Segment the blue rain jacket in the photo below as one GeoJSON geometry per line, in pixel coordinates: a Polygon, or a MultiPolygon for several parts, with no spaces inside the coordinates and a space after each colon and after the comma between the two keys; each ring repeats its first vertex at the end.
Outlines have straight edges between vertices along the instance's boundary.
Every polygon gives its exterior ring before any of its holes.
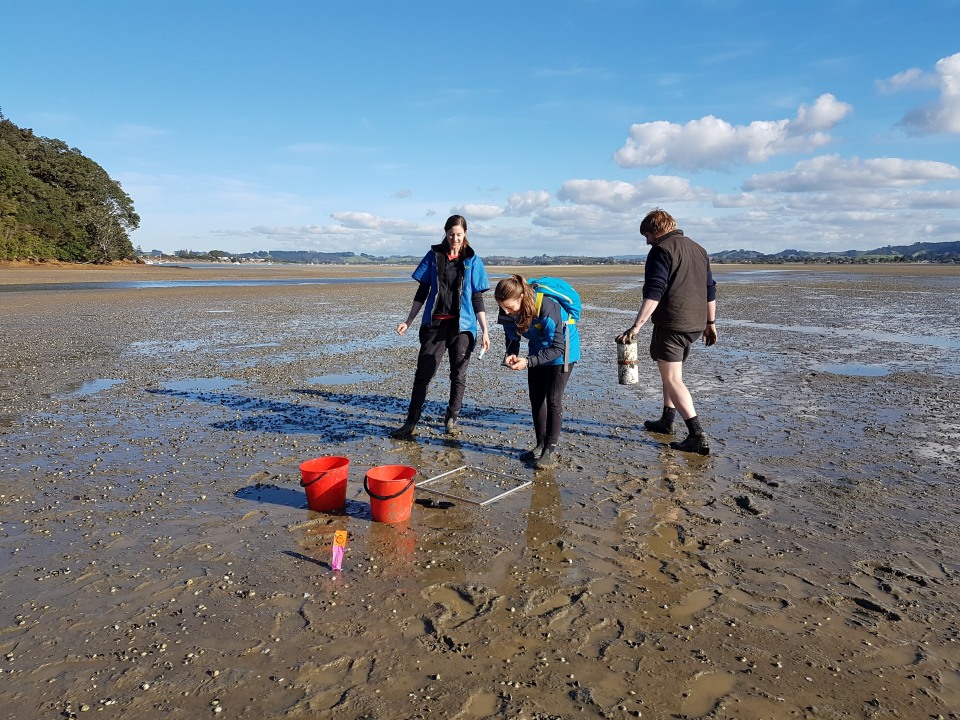
{"type": "MultiPolygon", "coordinates": [[[[459,293],[460,300],[459,331],[472,333],[476,339],[478,324],[472,300],[474,294],[490,290],[490,281],[481,259],[469,245],[463,251],[464,274],[459,293]]],[[[432,246],[412,275],[413,279],[422,283],[429,283],[430,290],[425,304],[422,323],[433,323],[432,314],[438,291],[438,279],[442,274],[438,272],[438,264],[444,264],[448,262],[444,243],[432,246]]]]}

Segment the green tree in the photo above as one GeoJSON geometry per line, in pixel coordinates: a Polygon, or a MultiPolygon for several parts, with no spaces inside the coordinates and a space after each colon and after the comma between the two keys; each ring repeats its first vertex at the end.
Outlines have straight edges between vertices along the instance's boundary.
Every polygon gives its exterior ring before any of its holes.
{"type": "Polygon", "coordinates": [[[85,262],[107,262],[120,259],[134,259],[135,255],[128,233],[137,228],[140,221],[131,199],[100,165],[59,140],[35,136],[32,130],[19,128],[0,113],[0,257],[7,259],[30,258],[85,262]]]}

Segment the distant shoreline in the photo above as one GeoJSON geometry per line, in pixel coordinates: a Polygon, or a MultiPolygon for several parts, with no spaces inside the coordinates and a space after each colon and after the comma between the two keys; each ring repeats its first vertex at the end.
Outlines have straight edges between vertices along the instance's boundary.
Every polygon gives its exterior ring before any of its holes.
{"type": "MultiPolygon", "coordinates": [[[[287,264],[261,265],[215,265],[199,268],[176,264],[151,265],[128,263],[116,263],[109,265],[80,265],[65,263],[42,263],[0,262],[0,284],[51,283],[71,283],[150,280],[197,280],[200,273],[204,279],[248,279],[254,276],[264,278],[367,278],[381,276],[394,277],[411,272],[412,264],[382,265],[309,265],[287,264]]],[[[720,272],[806,272],[855,273],[894,276],[960,276],[960,264],[892,263],[850,264],[735,264],[713,263],[714,270],[720,272]]],[[[528,277],[551,275],[564,277],[613,276],[643,277],[643,265],[554,265],[488,266],[491,275],[518,274],[528,277]]]]}
{"type": "MultiPolygon", "coordinates": [[[[267,265],[215,265],[199,268],[176,264],[146,265],[131,263],[114,263],[110,265],[79,265],[67,263],[40,263],[0,262],[0,285],[25,284],[104,282],[130,280],[197,280],[200,273],[203,279],[248,279],[252,276],[263,278],[368,278],[380,276],[393,277],[409,273],[414,265],[297,265],[293,264],[267,265]]],[[[802,272],[857,273],[875,275],[941,277],[960,276],[960,265],[951,264],[903,263],[877,263],[848,265],[792,263],[780,265],[713,263],[714,272],[802,272]]],[[[486,268],[491,275],[518,274],[528,277],[551,275],[573,278],[623,276],[643,277],[643,265],[496,265],[486,268]]]]}

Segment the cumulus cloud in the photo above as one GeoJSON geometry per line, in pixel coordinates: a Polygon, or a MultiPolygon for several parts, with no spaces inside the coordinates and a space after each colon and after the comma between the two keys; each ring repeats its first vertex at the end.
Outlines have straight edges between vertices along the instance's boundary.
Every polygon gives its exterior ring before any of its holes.
{"type": "Polygon", "coordinates": [[[890,94],[905,90],[937,88],[939,84],[939,77],[932,73],[926,73],[916,68],[912,68],[899,73],[887,79],[877,81],[876,86],[881,93],[890,94]]]}
{"type": "Polygon", "coordinates": [[[538,191],[529,191],[521,193],[512,193],[508,196],[504,214],[508,216],[517,217],[528,216],[549,206],[551,196],[549,192],[542,190],[538,191]]]}
{"type": "Polygon", "coordinates": [[[862,160],[856,157],[842,158],[838,155],[828,155],[801,161],[788,171],[753,176],[744,182],[743,189],[748,191],[807,192],[835,190],[848,190],[856,188],[903,188],[938,181],[960,179],[960,169],[953,165],[936,161],[908,160],[897,158],[876,158],[862,160]]]}
{"type": "Polygon", "coordinates": [[[831,142],[830,130],[853,110],[851,105],[841,102],[831,94],[823,94],[811,105],[802,105],[793,120],[755,121],[747,125],[735,126],[712,115],[682,125],[665,121],[636,124],[632,126],[626,142],[612,157],[619,166],[628,168],[660,166],[676,167],[692,171],[707,169],[723,170],[738,164],[762,162],[774,156],[789,153],[810,152],[831,142]]]}
{"type": "Polygon", "coordinates": [[[558,199],[576,204],[593,205],[614,212],[629,212],[645,206],[660,203],[702,199],[711,197],[711,192],[705,189],[692,187],[689,180],[674,176],[649,176],[643,180],[632,183],[617,181],[577,179],[565,181],[557,194],[558,199]]]}
{"type": "Polygon", "coordinates": [[[863,190],[852,190],[843,192],[801,193],[781,196],[781,205],[784,210],[798,211],[803,213],[820,212],[830,209],[840,212],[857,213],[878,211],[926,211],[955,210],[960,208],[960,191],[917,191],[887,192],[863,190]]]}
{"type": "Polygon", "coordinates": [[[498,217],[504,213],[503,209],[499,206],[479,204],[466,204],[451,208],[451,214],[460,214],[469,220],[488,220],[498,217]]]}
{"type": "Polygon", "coordinates": [[[358,229],[375,229],[379,227],[381,222],[379,217],[369,213],[359,212],[336,212],[331,215],[332,218],[347,227],[358,229]]]}
{"type": "Polygon", "coordinates": [[[939,80],[940,96],[936,101],[908,112],[899,123],[913,134],[924,135],[942,133],[960,134],[960,53],[938,60],[935,67],[939,80]]]}

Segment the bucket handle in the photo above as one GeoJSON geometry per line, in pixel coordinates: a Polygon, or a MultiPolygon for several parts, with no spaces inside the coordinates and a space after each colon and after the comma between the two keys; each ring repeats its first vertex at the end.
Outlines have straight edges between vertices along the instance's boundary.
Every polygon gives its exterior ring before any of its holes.
{"type": "Polygon", "coordinates": [[[369,489],[367,477],[364,477],[363,486],[369,496],[375,499],[383,501],[394,499],[399,497],[405,493],[413,485],[416,474],[416,470],[405,487],[395,494],[383,496],[374,493],[369,489]]]}
{"type": "Polygon", "coordinates": [[[315,478],[308,482],[304,482],[302,476],[300,482],[301,486],[305,488],[322,479],[327,474],[331,471],[328,470],[321,473],[315,478]]]}

